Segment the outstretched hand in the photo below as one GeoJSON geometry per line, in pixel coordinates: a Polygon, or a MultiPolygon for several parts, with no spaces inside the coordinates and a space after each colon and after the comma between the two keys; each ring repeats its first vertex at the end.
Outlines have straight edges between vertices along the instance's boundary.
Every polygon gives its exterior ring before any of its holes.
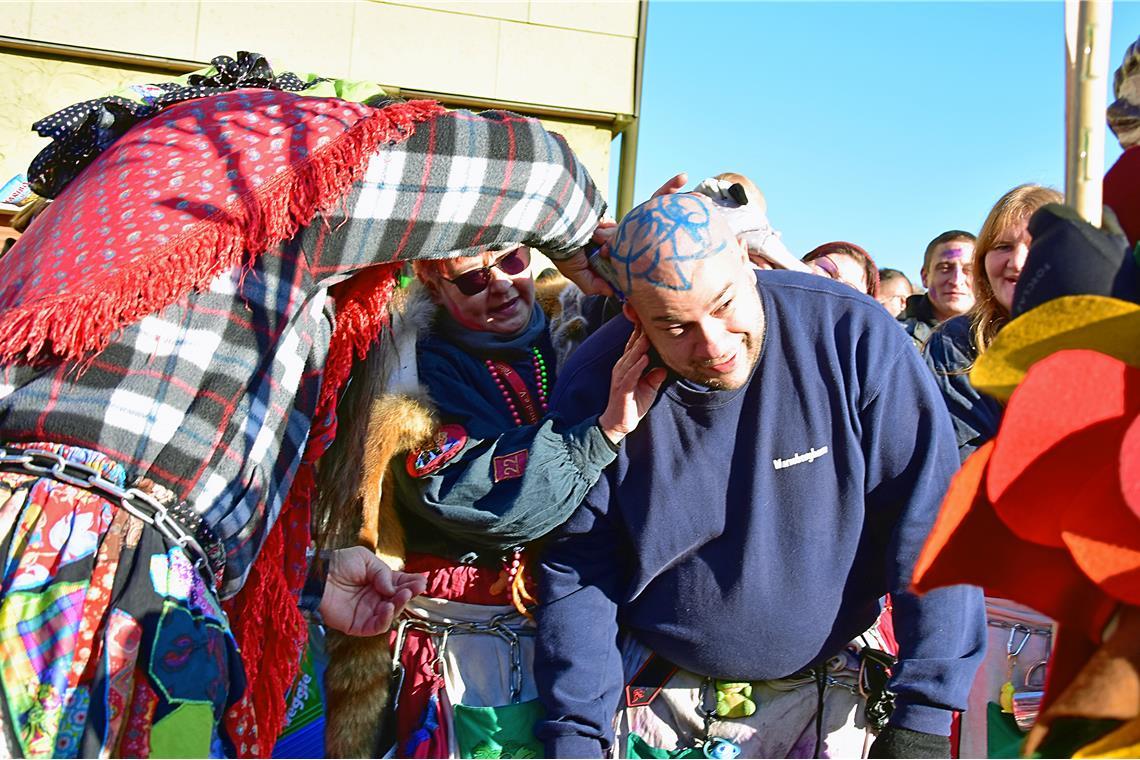
{"type": "Polygon", "coordinates": [[[679,193],[684,186],[688,182],[687,173],[681,172],[668,180],[653,193],[651,197],[656,197],[679,193]]]}
{"type": "Polygon", "coordinates": [[[393,571],[365,547],[356,546],[334,551],[329,560],[329,570],[324,594],[320,606],[320,612],[326,626],[350,635],[361,636],[373,636],[388,630],[397,615],[412,597],[423,592],[427,586],[424,576],[393,571]]]}
{"type": "Polygon", "coordinates": [[[611,372],[611,385],[609,399],[606,409],[599,418],[598,423],[606,437],[615,445],[636,428],[655,400],[658,391],[667,374],[664,368],[656,367],[647,371],[650,359],[649,353],[650,343],[640,324],[635,324],[624,351],[611,372]]]}

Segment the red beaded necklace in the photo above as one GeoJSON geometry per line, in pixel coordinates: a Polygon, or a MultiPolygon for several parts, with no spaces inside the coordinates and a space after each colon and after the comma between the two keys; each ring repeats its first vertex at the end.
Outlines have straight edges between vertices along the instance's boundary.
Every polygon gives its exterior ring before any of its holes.
{"type": "MultiPolygon", "coordinates": [[[[526,384],[513,367],[504,361],[497,361],[486,358],[483,362],[503,397],[507,408],[515,425],[527,424],[532,425],[537,423],[541,415],[545,415],[548,407],[546,394],[548,381],[544,353],[533,347],[530,351],[530,363],[535,369],[535,386],[538,391],[538,403],[541,413],[535,407],[526,384]],[[515,399],[520,400],[517,405],[515,399]]],[[[516,607],[523,613],[525,599],[515,599],[515,580],[522,566],[523,547],[514,547],[510,557],[503,557],[507,578],[507,588],[516,607]]],[[[519,594],[526,594],[526,589],[522,589],[519,594]]]]}
{"type": "Polygon", "coordinates": [[[548,411],[548,375],[544,359],[538,347],[532,347],[531,358],[540,411],[533,404],[530,393],[525,384],[514,369],[504,362],[487,359],[485,365],[504,399],[513,422],[517,426],[537,423],[541,415],[548,411]]]}
{"type": "MultiPolygon", "coordinates": [[[[487,359],[485,365],[503,397],[515,426],[524,425],[524,414],[526,424],[536,424],[540,418],[540,413],[536,410],[524,381],[510,365],[504,362],[487,359]],[[517,396],[519,405],[514,402],[517,396]]],[[[544,358],[537,347],[531,347],[531,358],[541,414],[545,414],[548,409],[548,374],[544,358]]],[[[504,556],[504,563],[507,574],[507,587],[517,607],[526,600],[514,600],[515,595],[513,591],[516,579],[521,567],[523,547],[516,547],[509,558],[504,556]]],[[[525,608],[519,607],[521,612],[525,608]]]]}

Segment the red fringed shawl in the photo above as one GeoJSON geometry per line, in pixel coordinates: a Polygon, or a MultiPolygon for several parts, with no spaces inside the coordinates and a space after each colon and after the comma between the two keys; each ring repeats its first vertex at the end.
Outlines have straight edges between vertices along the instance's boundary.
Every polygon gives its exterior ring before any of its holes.
{"type": "MultiPolygon", "coordinates": [[[[231,94],[172,107],[128,132],[116,146],[115,161],[95,161],[44,214],[0,265],[0,361],[82,361],[108,346],[116,331],[162,309],[236,265],[248,265],[344,197],[379,147],[407,139],[417,123],[445,112],[438,104],[419,100],[378,109],[336,99],[309,98],[272,91],[238,90],[231,94]],[[125,169],[135,162],[154,164],[141,173],[125,169]]],[[[284,721],[286,691],[296,677],[308,630],[296,604],[306,575],[315,464],[335,433],[335,401],[356,356],[362,357],[387,320],[387,308],[399,263],[372,267],[331,290],[338,312],[315,419],[304,457],[283,509],[239,594],[226,603],[248,678],[246,694],[225,720],[241,757],[268,756],[284,721]]]]}
{"type": "Polygon", "coordinates": [[[388,319],[387,305],[394,290],[401,263],[374,266],[331,290],[338,308],[336,329],[326,363],[321,395],[306,451],[283,510],[241,591],[224,605],[231,619],[233,631],[241,650],[248,684],[246,695],[227,714],[226,725],[241,758],[269,756],[285,722],[285,693],[296,678],[307,637],[307,625],[297,605],[307,572],[305,552],[310,543],[311,505],[315,497],[316,462],[332,442],[336,431],[336,399],[350,372],[353,358],[362,359],[388,319]]]}

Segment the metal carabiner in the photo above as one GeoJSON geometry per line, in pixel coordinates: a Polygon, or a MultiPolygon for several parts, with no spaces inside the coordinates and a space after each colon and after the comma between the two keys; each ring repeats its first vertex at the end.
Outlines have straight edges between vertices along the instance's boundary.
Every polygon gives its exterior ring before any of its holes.
{"type": "Polygon", "coordinates": [[[1009,638],[1007,642],[1007,657],[1011,659],[1017,658],[1033,635],[1032,630],[1022,624],[1018,623],[1011,626],[1009,638]],[[1023,637],[1017,642],[1017,633],[1022,633],[1023,637]]]}
{"type": "Polygon", "coordinates": [[[411,621],[409,617],[402,617],[397,627],[397,631],[391,659],[391,679],[393,683],[392,697],[390,710],[394,714],[398,710],[405,674],[405,670],[402,664],[402,655],[406,640],[406,630],[411,621]]]}
{"type": "Polygon", "coordinates": [[[1027,670],[1024,679],[1024,685],[1027,689],[1031,688],[1044,689],[1045,679],[1043,676],[1041,685],[1034,686],[1031,682],[1034,674],[1040,669],[1047,669],[1048,661],[1043,659],[1036,663],[1027,670]]]}
{"type": "Polygon", "coordinates": [[[437,649],[436,656],[432,664],[432,668],[435,675],[441,679],[444,679],[446,649],[452,626],[449,625],[444,627],[436,644],[437,649]]]}

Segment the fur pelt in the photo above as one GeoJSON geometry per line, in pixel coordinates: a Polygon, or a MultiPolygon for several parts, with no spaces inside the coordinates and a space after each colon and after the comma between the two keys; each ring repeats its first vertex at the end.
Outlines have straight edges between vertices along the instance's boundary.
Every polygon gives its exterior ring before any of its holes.
{"type": "Polygon", "coordinates": [[[574,284],[567,281],[555,294],[556,309],[546,311],[550,317],[550,328],[551,339],[560,367],[564,365],[571,355],[589,335],[589,324],[582,314],[584,301],[588,297],[574,284]]]}
{"type": "Polygon", "coordinates": [[[561,293],[570,284],[569,280],[555,270],[548,270],[535,280],[535,302],[546,313],[547,317],[552,319],[558,315],[562,308],[560,301],[561,293]]]}
{"type": "MultiPolygon", "coordinates": [[[[392,305],[392,326],[365,359],[355,365],[347,391],[338,406],[339,433],[321,465],[319,534],[323,548],[360,544],[368,547],[395,570],[404,566],[405,535],[396,510],[390,472],[391,467],[402,466],[396,455],[423,445],[433,439],[438,426],[433,405],[419,386],[416,371],[415,342],[429,327],[435,307],[417,285],[405,299],[392,305]]],[[[389,636],[353,637],[329,631],[326,638],[329,661],[325,676],[327,700],[326,755],[330,757],[378,757],[394,737],[384,735],[392,667],[389,636]]],[[[569,284],[562,276],[537,284],[536,301],[551,317],[562,311],[561,293],[569,284]]]]}
{"type": "MultiPolygon", "coordinates": [[[[360,544],[372,549],[390,566],[398,570],[404,563],[404,532],[396,513],[388,471],[391,460],[399,453],[429,442],[438,426],[433,408],[415,382],[415,338],[430,322],[433,307],[425,297],[412,293],[394,308],[393,326],[364,360],[354,367],[349,386],[338,406],[339,431],[334,446],[321,462],[319,525],[322,547],[331,548],[360,544]]],[[[361,637],[348,636],[330,630],[325,638],[329,661],[325,676],[327,701],[326,754],[331,757],[375,757],[382,753],[384,718],[389,698],[391,663],[389,636],[361,637]]]]}

